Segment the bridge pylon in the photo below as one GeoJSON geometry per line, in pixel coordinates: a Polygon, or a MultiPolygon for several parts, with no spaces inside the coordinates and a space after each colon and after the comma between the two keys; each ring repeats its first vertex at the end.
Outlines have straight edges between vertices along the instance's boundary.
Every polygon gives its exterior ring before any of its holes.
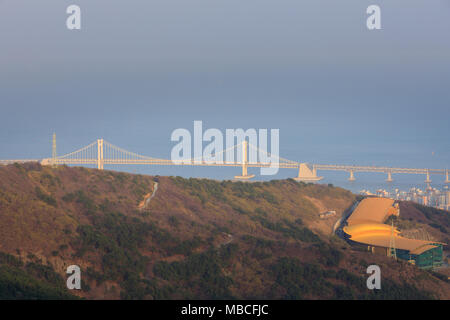
{"type": "Polygon", "coordinates": [[[315,167],[313,165],[312,170],[309,165],[305,163],[301,163],[299,166],[299,171],[298,176],[293,179],[297,181],[308,182],[315,182],[319,181],[323,179],[323,177],[321,177],[317,176],[317,171],[315,167]]]}
{"type": "Polygon", "coordinates": [[[449,171],[447,168],[446,173],[446,178],[445,183],[450,183],[449,176],[449,171]]]}
{"type": "Polygon", "coordinates": [[[356,180],[354,175],[354,171],[352,170],[350,170],[350,176],[348,180],[349,181],[353,182],[354,181],[356,180]]]}
{"type": "Polygon", "coordinates": [[[430,174],[428,170],[427,170],[426,174],[426,178],[425,183],[431,183],[432,182],[430,178],[430,174]]]}
{"type": "Polygon", "coordinates": [[[389,171],[388,174],[388,178],[387,176],[386,182],[393,182],[392,176],[392,172],[389,171]]]}
{"type": "Polygon", "coordinates": [[[104,140],[102,139],[98,139],[97,142],[98,149],[97,158],[97,163],[99,171],[104,169],[104,149],[103,144],[104,140]]]}
{"type": "Polygon", "coordinates": [[[52,144],[52,166],[55,167],[56,167],[57,163],[57,154],[56,137],[56,133],[53,133],[52,144]]]}
{"type": "Polygon", "coordinates": [[[242,175],[240,176],[236,176],[234,177],[235,179],[246,180],[253,178],[255,175],[249,175],[248,172],[248,143],[245,139],[242,143],[242,175]]]}

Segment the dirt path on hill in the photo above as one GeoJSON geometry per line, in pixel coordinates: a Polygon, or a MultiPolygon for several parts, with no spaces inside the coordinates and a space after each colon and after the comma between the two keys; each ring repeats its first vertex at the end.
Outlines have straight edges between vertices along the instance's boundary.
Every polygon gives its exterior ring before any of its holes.
{"type": "Polygon", "coordinates": [[[146,210],[148,207],[150,203],[150,202],[154,197],[155,196],[158,189],[158,182],[154,182],[154,188],[152,194],[144,199],[143,204],[142,203],[139,207],[140,210],[146,210]]]}

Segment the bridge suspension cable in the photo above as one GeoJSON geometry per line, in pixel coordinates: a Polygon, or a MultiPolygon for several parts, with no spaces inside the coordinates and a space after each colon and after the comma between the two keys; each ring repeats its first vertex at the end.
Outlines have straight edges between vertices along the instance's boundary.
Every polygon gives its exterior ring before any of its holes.
{"type": "MultiPolygon", "coordinates": [[[[300,171],[295,179],[303,181],[317,181],[323,178],[317,176],[317,171],[342,171],[350,173],[350,180],[355,180],[354,172],[376,172],[388,174],[388,182],[392,181],[392,174],[396,173],[407,174],[421,174],[426,175],[426,182],[431,183],[430,174],[436,174],[445,175],[445,182],[449,183],[449,169],[428,169],[402,168],[369,166],[308,164],[290,160],[271,153],[244,140],[223,150],[215,150],[210,154],[203,154],[185,159],[174,160],[151,157],[134,153],[114,145],[102,139],[95,141],[84,147],[61,156],[56,156],[56,144],[54,138],[52,157],[40,161],[44,165],[96,165],[101,171],[105,165],[174,165],[242,167],[242,175],[235,178],[248,179],[254,176],[247,173],[247,167],[264,168],[278,166],[278,168],[295,168],[300,171]]],[[[0,160],[0,164],[22,163],[36,160],[0,160]]]]}
{"type": "Polygon", "coordinates": [[[298,162],[294,161],[274,155],[266,150],[263,149],[253,145],[253,144],[248,143],[250,151],[251,150],[252,150],[256,151],[257,157],[260,159],[255,163],[253,163],[249,162],[249,166],[254,164],[259,165],[265,165],[269,166],[273,165],[274,162],[284,168],[296,168],[301,164],[298,162]],[[260,158],[264,158],[265,160],[270,159],[271,161],[265,162],[261,162],[260,158]]]}

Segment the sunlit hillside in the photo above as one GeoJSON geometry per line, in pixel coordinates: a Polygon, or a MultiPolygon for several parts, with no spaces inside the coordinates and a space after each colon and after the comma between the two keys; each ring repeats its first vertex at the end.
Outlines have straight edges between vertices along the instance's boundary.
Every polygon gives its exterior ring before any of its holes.
{"type": "Polygon", "coordinates": [[[351,192],[329,185],[304,184],[291,180],[250,183],[138,175],[82,168],[58,167],[42,167],[36,164],[0,166],[0,264],[0,295],[4,298],[30,297],[43,298],[76,296],[97,299],[193,299],[250,298],[275,299],[395,299],[450,298],[450,284],[435,275],[410,265],[353,248],[333,234],[333,228],[340,217],[357,199],[351,192]],[[373,263],[379,264],[383,273],[383,290],[374,293],[366,288],[366,267],[373,263]],[[82,272],[82,291],[65,290],[66,267],[73,264],[80,265],[82,272]],[[335,216],[320,218],[319,214],[331,210],[337,211],[335,216]]]}

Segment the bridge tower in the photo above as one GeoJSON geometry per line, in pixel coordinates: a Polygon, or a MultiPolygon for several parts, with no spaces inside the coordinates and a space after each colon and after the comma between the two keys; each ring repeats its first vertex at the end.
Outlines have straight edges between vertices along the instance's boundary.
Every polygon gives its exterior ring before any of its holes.
{"type": "Polygon", "coordinates": [[[97,161],[99,171],[104,169],[104,151],[103,144],[104,140],[102,139],[98,139],[97,141],[98,151],[97,156],[98,154],[97,161]]]}
{"type": "Polygon", "coordinates": [[[430,174],[428,169],[426,173],[426,178],[425,183],[431,183],[432,182],[430,178],[430,174]]]}
{"type": "Polygon", "coordinates": [[[447,168],[446,173],[446,178],[445,183],[450,183],[449,176],[449,171],[447,168]]]}
{"type": "Polygon", "coordinates": [[[323,177],[318,177],[317,175],[317,171],[314,165],[313,164],[312,170],[309,165],[305,163],[301,163],[299,166],[299,171],[298,175],[294,180],[298,181],[309,182],[313,182],[318,181],[323,179],[323,177]]]}
{"type": "Polygon", "coordinates": [[[355,181],[356,180],[354,175],[354,171],[352,170],[350,170],[350,176],[348,180],[351,181],[355,181]]]}
{"type": "Polygon", "coordinates": [[[249,175],[248,172],[248,143],[245,139],[242,143],[242,175],[240,176],[235,176],[235,179],[240,179],[245,180],[253,178],[256,175],[249,175]]]}
{"type": "Polygon", "coordinates": [[[57,158],[56,140],[56,133],[53,133],[52,146],[52,166],[56,166],[57,158]]]}
{"type": "Polygon", "coordinates": [[[386,182],[393,182],[392,176],[392,172],[390,171],[388,171],[388,179],[387,177],[386,182]]]}

